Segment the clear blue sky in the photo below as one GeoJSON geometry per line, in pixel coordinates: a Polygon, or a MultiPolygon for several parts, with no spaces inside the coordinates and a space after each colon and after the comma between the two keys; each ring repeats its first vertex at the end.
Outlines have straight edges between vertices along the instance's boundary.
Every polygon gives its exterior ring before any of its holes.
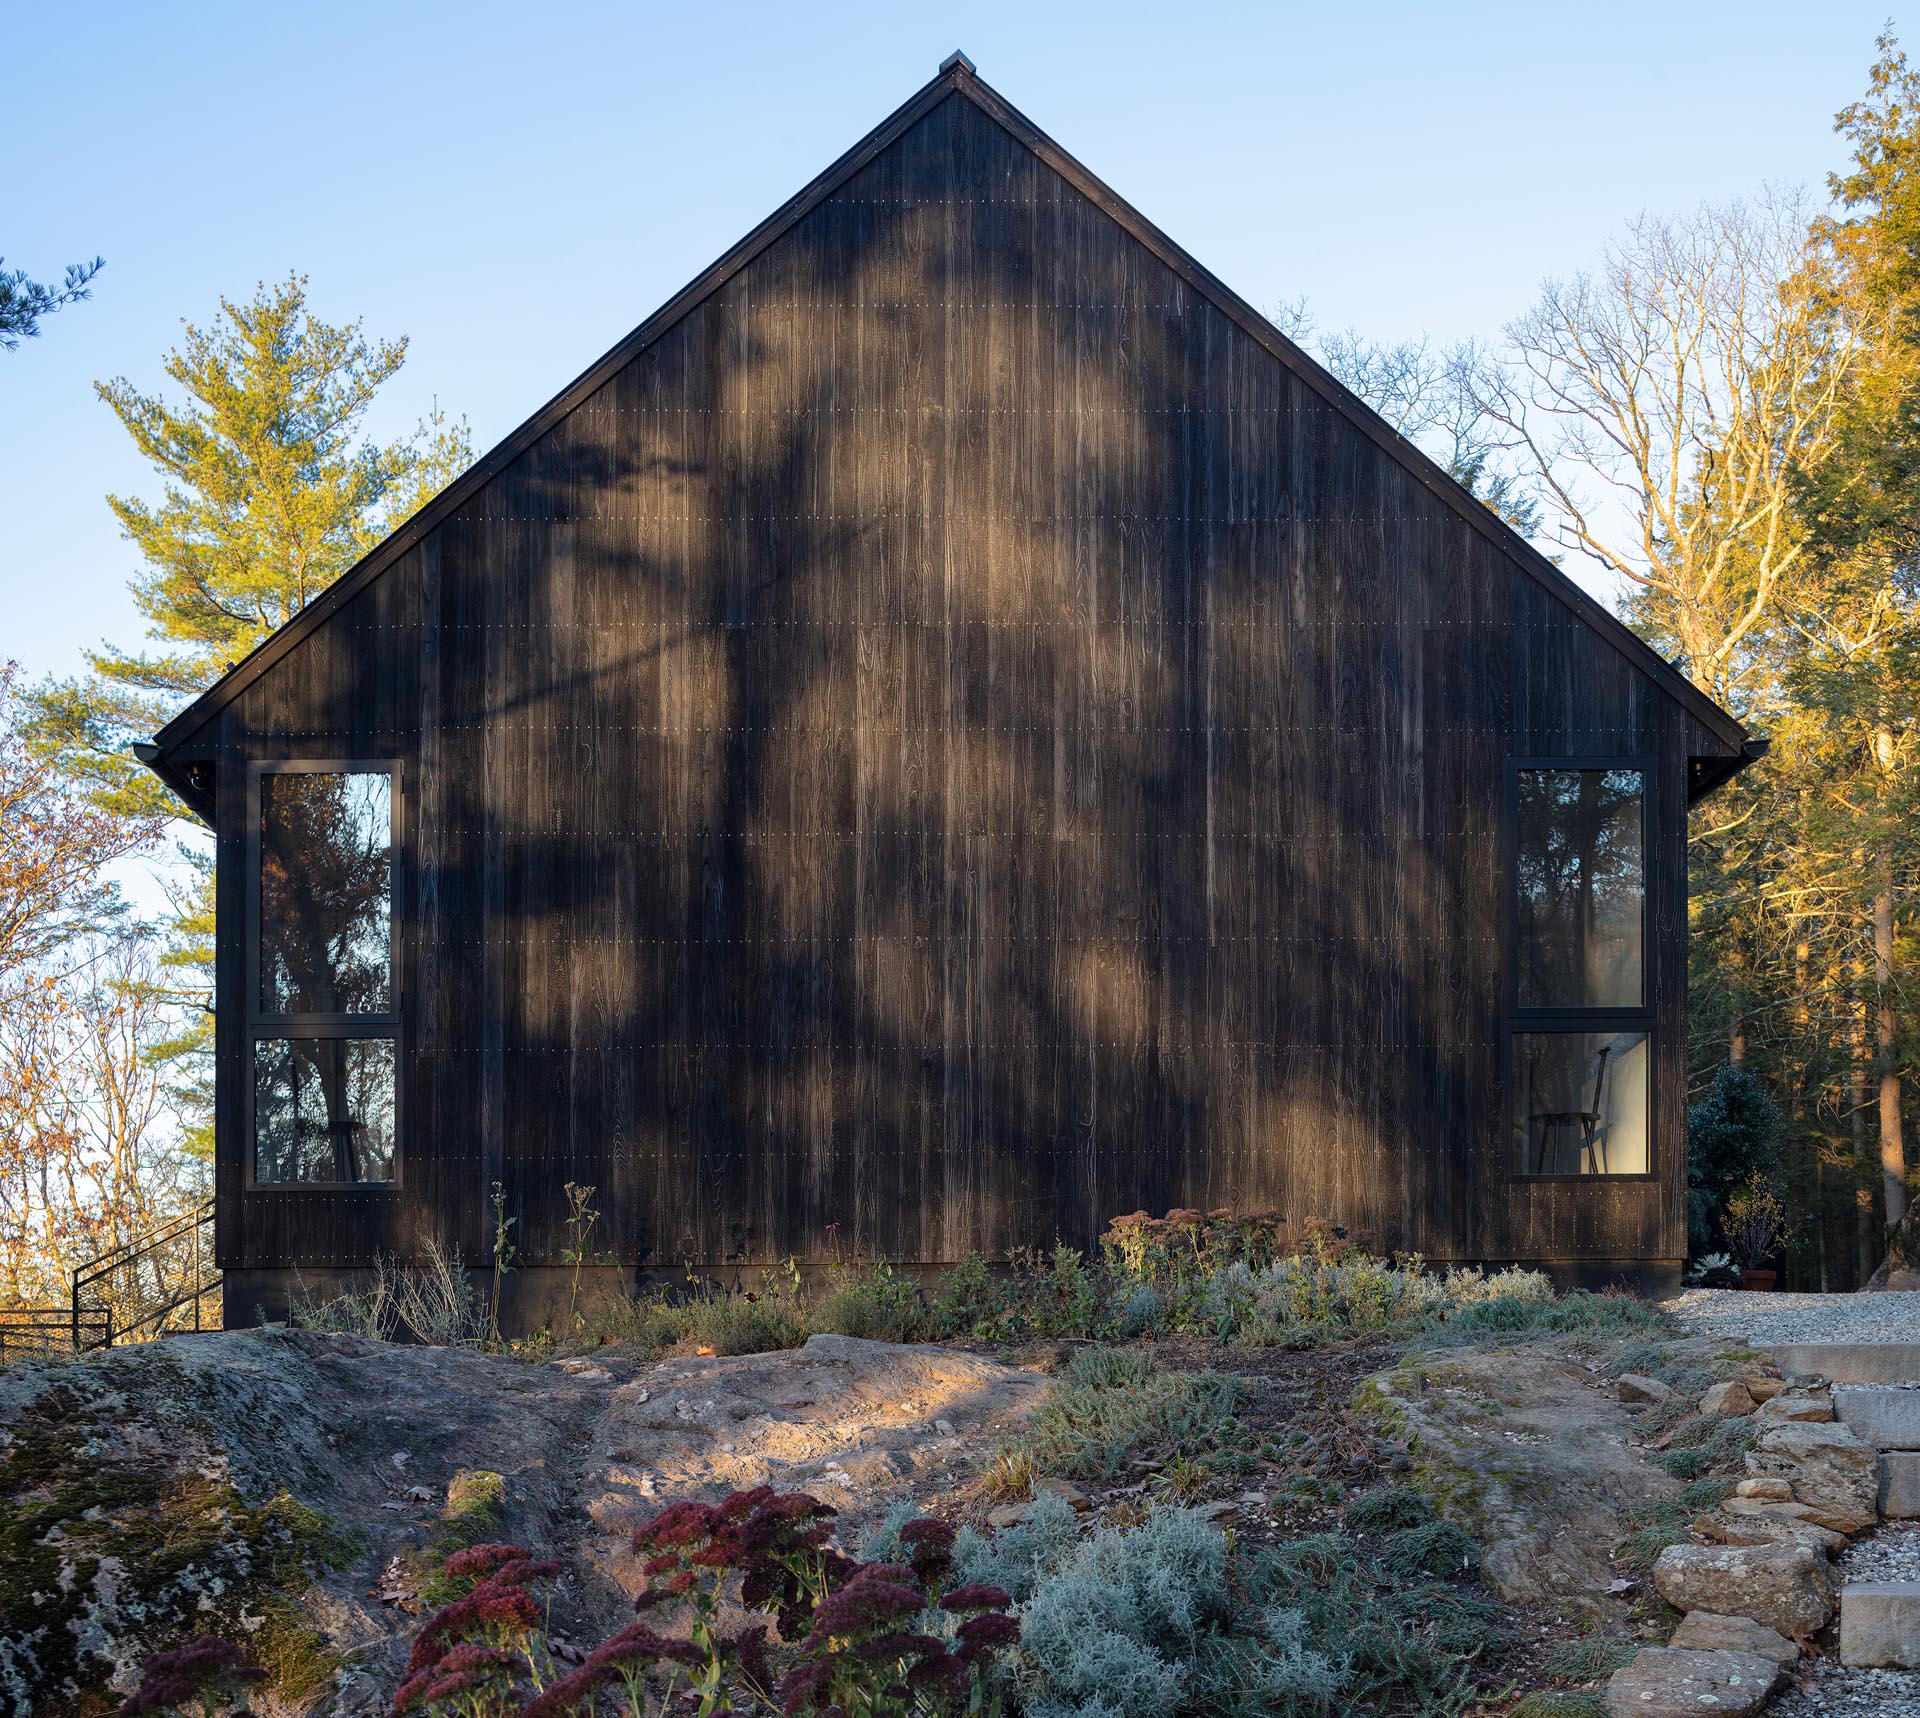
{"type": "Polygon", "coordinates": [[[375,427],[392,434],[438,399],[470,417],[481,446],[499,438],[964,48],[987,80],[1256,305],[1307,295],[1320,322],[1380,336],[1492,334],[1546,275],[1580,269],[1626,216],[1738,195],[1769,179],[1818,181],[1839,158],[1831,114],[1861,90],[1887,0],[1583,5],[882,4],[534,5],[259,5],[40,5],[9,19],[0,67],[0,254],[43,279],[96,252],[108,260],[93,301],[49,321],[42,339],[0,357],[0,650],[38,674],[75,672],[90,641],[134,642],[139,624],[124,591],[134,561],[101,500],[105,491],[158,492],[90,384],[119,374],[152,388],[183,316],[200,321],[261,278],[306,272],[318,311],[413,343],[375,427]]]}

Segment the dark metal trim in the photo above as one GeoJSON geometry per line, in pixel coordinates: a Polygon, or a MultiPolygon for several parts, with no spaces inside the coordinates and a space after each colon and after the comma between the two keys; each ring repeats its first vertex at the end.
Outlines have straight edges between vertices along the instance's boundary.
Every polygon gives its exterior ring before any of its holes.
{"type": "Polygon", "coordinates": [[[1508,1183],[1562,1182],[1599,1185],[1659,1182],[1661,1175],[1657,1065],[1659,1043],[1655,989],[1658,983],[1655,886],[1660,828],[1658,814],[1658,758],[1643,754],[1579,754],[1567,756],[1509,757],[1505,769],[1501,866],[1504,885],[1500,1135],[1505,1178],[1508,1183]],[[1641,1003],[1631,1008],[1521,1007],[1518,1000],[1518,775],[1527,770],[1634,770],[1642,780],[1642,922],[1641,1003]],[[1643,1032],[1648,1045],[1647,1168],[1640,1172],[1594,1175],[1529,1173],[1514,1166],[1512,1128],[1515,1085],[1515,1040],[1518,1036],[1609,1032],[1643,1032]]]}
{"type": "Polygon", "coordinates": [[[406,1022],[402,984],[401,936],[406,819],[402,758],[286,758],[248,760],[244,801],[242,979],[245,990],[239,1096],[243,1194],[289,1195],[350,1193],[389,1197],[402,1188],[405,1158],[403,1106],[406,1022]],[[349,774],[385,774],[390,778],[389,945],[389,1010],[379,1014],[268,1014],[260,1005],[260,946],[261,778],[274,774],[349,774]],[[264,1182],[257,1178],[255,1148],[256,1048],[261,1041],[292,1039],[373,1039],[393,1042],[395,1051],[393,1176],[385,1182],[264,1182]]]}

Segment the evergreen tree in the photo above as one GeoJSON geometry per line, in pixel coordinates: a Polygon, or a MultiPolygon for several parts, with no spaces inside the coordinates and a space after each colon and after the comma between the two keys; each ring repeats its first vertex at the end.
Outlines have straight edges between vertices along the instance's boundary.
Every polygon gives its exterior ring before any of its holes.
{"type": "MultiPolygon", "coordinates": [[[[29,742],[103,810],[131,820],[178,816],[178,804],[130,751],[302,608],[472,462],[468,425],[435,409],[410,435],[381,446],[362,434],[367,409],[405,360],[406,340],[368,342],[357,323],[333,326],[310,313],[304,278],[292,276],[240,304],[226,299],[206,330],[191,326],[163,366],[180,399],[144,393],[123,377],[96,387],[163,481],[159,501],[110,495],[108,502],[144,563],[130,582],[152,648],[104,647],[89,654],[86,677],[42,684],[30,697],[29,742]]],[[[214,885],[209,858],[184,842],[159,967],[180,1009],[180,1028],[157,1047],[188,1142],[203,1153],[210,1148],[214,885]]]]}
{"type": "Polygon", "coordinates": [[[104,807],[137,816],[176,811],[164,788],[134,761],[131,750],[315,597],[472,460],[465,420],[450,423],[437,411],[409,436],[382,446],[363,437],[364,418],[377,393],[405,361],[406,340],[368,342],[357,323],[332,326],[309,312],[304,278],[290,277],[241,303],[223,299],[220,313],[205,330],[189,325],[164,370],[185,397],[178,402],[141,391],[123,377],[96,388],[164,482],[160,501],[110,495],[109,505],[144,563],[130,584],[152,648],[131,651],[108,644],[89,654],[87,677],[45,684],[34,694],[31,739],[104,807]]]}
{"type": "Polygon", "coordinates": [[[62,285],[52,286],[32,280],[23,269],[9,270],[0,265],[0,350],[16,350],[22,340],[39,336],[39,321],[64,307],[91,298],[90,283],[105,264],[97,257],[89,263],[68,265],[62,285]]]}

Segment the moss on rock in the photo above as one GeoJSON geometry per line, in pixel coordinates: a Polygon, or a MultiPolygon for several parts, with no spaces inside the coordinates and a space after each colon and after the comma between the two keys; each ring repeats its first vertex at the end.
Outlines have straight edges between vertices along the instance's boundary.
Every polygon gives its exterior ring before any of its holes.
{"type": "MultiPolygon", "coordinates": [[[[0,1447],[0,1701],[11,1714],[88,1717],[116,1706],[146,1654],[194,1635],[214,1631],[249,1644],[281,1691],[297,1699],[330,1675],[296,1602],[316,1571],[342,1566],[358,1555],[358,1543],[322,1515],[283,1492],[252,1505],[234,1487],[221,1460],[190,1439],[170,1439],[135,1421],[119,1391],[62,1383],[26,1401],[0,1447]]],[[[163,1360],[145,1368],[158,1377],[163,1360]]]]}

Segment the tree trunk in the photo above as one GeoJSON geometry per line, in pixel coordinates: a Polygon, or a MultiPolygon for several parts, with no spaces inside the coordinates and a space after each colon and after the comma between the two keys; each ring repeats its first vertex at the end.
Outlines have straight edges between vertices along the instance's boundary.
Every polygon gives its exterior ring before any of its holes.
{"type": "Polygon", "coordinates": [[[1847,1077],[1849,1118],[1855,1160],[1859,1167],[1855,1195],[1857,1267],[1854,1280],[1857,1286],[1864,1286],[1873,1275],[1879,1260],[1871,1178],[1874,1170],[1873,1151],[1867,1135],[1866,1120],[1870,1094],[1867,1010],[1867,970],[1864,954],[1853,961],[1855,983],[1848,1003],[1850,1052],[1847,1077]]]}
{"type": "Polygon", "coordinates": [[[1876,1059],[1879,1073],[1879,1125],[1880,1161],[1885,1200],[1885,1220],[1890,1229],[1899,1224],[1907,1209],[1906,1170],[1901,1117],[1901,1084],[1897,1061],[1898,1016],[1893,986],[1894,976],[1893,857],[1889,846],[1879,855],[1874,902],[1874,960],[1877,997],[1876,1059]]]}

